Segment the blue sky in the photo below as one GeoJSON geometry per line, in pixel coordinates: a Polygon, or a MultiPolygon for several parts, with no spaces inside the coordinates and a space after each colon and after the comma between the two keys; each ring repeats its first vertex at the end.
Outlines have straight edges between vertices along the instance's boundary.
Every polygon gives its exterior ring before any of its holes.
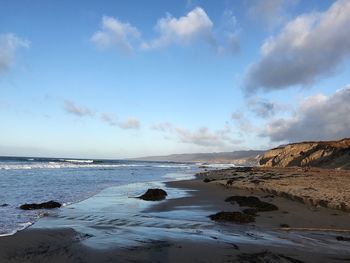
{"type": "Polygon", "coordinates": [[[350,1],[246,0],[198,1],[86,1],[0,0],[0,118],[1,124],[0,155],[51,156],[68,156],[88,158],[118,158],[191,152],[228,151],[250,149],[266,149],[283,143],[307,140],[339,139],[350,135],[350,88],[349,84],[350,28],[350,1]]]}

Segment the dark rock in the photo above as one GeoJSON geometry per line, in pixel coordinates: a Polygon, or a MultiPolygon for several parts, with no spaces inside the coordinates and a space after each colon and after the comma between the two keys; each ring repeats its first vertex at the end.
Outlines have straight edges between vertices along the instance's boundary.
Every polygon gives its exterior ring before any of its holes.
{"type": "Polygon", "coordinates": [[[258,212],[273,211],[278,210],[278,207],[273,204],[261,201],[259,198],[252,196],[233,196],[226,198],[225,201],[233,203],[235,202],[239,204],[239,206],[244,206],[257,209],[258,212]]]}
{"type": "Polygon", "coordinates": [[[280,224],[280,227],[283,228],[288,228],[291,227],[287,224],[280,224]]]}
{"type": "Polygon", "coordinates": [[[4,203],[5,204],[1,204],[0,207],[5,207],[10,206],[8,204],[4,203]]]}
{"type": "Polygon", "coordinates": [[[249,172],[253,171],[253,168],[251,167],[236,167],[233,169],[237,172],[249,172]]]}
{"type": "Polygon", "coordinates": [[[165,199],[167,195],[166,191],[165,191],[161,189],[148,189],[145,194],[142,195],[137,198],[139,198],[146,201],[159,201],[165,199]]]}
{"type": "Polygon", "coordinates": [[[211,179],[207,178],[206,177],[203,181],[204,183],[208,183],[212,181],[211,179]]]}
{"type": "Polygon", "coordinates": [[[238,262],[243,263],[264,263],[271,262],[296,263],[304,263],[304,262],[281,254],[275,254],[269,251],[264,251],[264,252],[248,254],[249,253],[243,253],[238,255],[238,262]]]}
{"type": "Polygon", "coordinates": [[[233,184],[235,180],[233,179],[229,179],[226,183],[226,185],[233,185],[233,184]]]}
{"type": "Polygon", "coordinates": [[[56,202],[51,200],[51,201],[46,202],[37,204],[36,203],[28,204],[24,204],[20,206],[20,209],[25,210],[43,209],[49,209],[58,208],[62,206],[60,203],[56,202]]]}
{"type": "Polygon", "coordinates": [[[242,212],[248,215],[255,216],[257,215],[257,212],[259,212],[257,209],[253,208],[247,208],[249,209],[244,209],[242,212]]]}
{"type": "Polygon", "coordinates": [[[253,216],[239,212],[219,212],[215,214],[209,216],[210,219],[216,221],[221,221],[232,222],[240,224],[244,224],[248,223],[255,222],[255,218],[253,216]]]}
{"type": "Polygon", "coordinates": [[[249,181],[251,182],[249,183],[258,184],[262,182],[264,181],[257,179],[253,179],[249,181]]]}
{"type": "Polygon", "coordinates": [[[335,238],[339,241],[350,241],[350,238],[348,237],[338,236],[335,238]]]}

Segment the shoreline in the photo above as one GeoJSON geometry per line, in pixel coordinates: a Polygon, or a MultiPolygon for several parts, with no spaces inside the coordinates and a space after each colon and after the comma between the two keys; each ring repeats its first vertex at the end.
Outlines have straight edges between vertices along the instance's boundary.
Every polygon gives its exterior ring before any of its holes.
{"type": "MultiPolygon", "coordinates": [[[[23,227],[22,226],[7,233],[0,234],[0,238],[14,235],[19,232],[23,231],[29,228],[34,226],[38,221],[48,216],[52,211],[54,213],[58,210],[37,209],[39,210],[30,210],[30,212],[37,212],[35,218],[32,218],[32,221],[24,222],[22,223],[23,227]]],[[[76,200],[72,202],[62,203],[62,207],[60,209],[81,203],[99,194],[105,190],[109,188],[112,188],[118,186],[125,186],[131,184],[129,183],[121,183],[123,184],[115,185],[109,185],[97,190],[97,191],[86,194],[83,198],[79,199],[76,200]]],[[[181,172],[181,177],[176,177],[174,178],[170,172],[170,175],[168,175],[161,179],[165,180],[167,181],[161,181],[157,180],[147,182],[149,183],[165,183],[171,180],[183,180],[185,177],[189,179],[185,180],[190,180],[194,178],[196,173],[186,174],[186,176],[184,176],[181,172]]],[[[18,205],[17,209],[21,209],[18,207],[21,205],[18,205]]],[[[24,201],[21,203],[23,204],[26,202],[24,201]]],[[[145,182],[139,182],[142,183],[147,183],[145,182]]],[[[43,202],[45,202],[44,199],[43,202]]]]}
{"type": "Polygon", "coordinates": [[[342,170],[315,168],[311,168],[305,169],[297,167],[291,168],[280,168],[253,167],[249,168],[235,168],[218,170],[199,173],[197,176],[208,182],[214,182],[229,188],[240,189],[244,189],[250,191],[260,191],[295,201],[314,207],[321,207],[350,212],[350,191],[348,187],[350,184],[350,171],[346,170],[342,170]]]}
{"type": "MultiPolygon", "coordinates": [[[[344,233],[317,231],[282,231],[279,225],[284,224],[294,227],[314,227],[321,229],[338,227],[350,229],[349,213],[320,207],[315,209],[307,205],[280,197],[272,197],[263,192],[239,189],[228,187],[219,180],[208,183],[203,182],[203,174],[199,174],[195,179],[180,181],[172,181],[162,183],[169,192],[169,199],[159,202],[144,203],[144,201],[130,200],[132,206],[141,205],[139,213],[124,210],[133,217],[140,214],[141,218],[137,219],[130,229],[143,238],[135,245],[125,244],[123,240],[117,242],[121,245],[115,245],[108,248],[95,248],[85,244],[95,238],[89,233],[78,231],[71,228],[36,228],[30,227],[11,236],[0,237],[0,262],[112,262],[116,259],[120,259],[124,262],[180,262],[219,262],[231,260],[241,260],[239,262],[252,262],[252,257],[280,262],[316,262],[339,262],[339,260],[350,260],[350,242],[337,240],[338,236],[350,237],[350,233],[344,233]],[[275,204],[280,208],[276,211],[259,213],[254,223],[243,225],[213,222],[207,217],[212,213],[222,211],[239,211],[243,208],[224,201],[228,197],[234,195],[254,195],[265,201],[275,204]],[[155,229],[160,232],[159,236],[154,236],[155,229]],[[147,232],[137,233],[140,229],[147,232]],[[154,220],[148,223],[150,219],[154,220]]],[[[111,223],[107,226],[104,222],[103,231],[111,231],[117,226],[111,223]]],[[[111,232],[109,239],[114,240],[120,238],[120,232],[111,232]]],[[[120,229],[131,227],[128,222],[121,221],[120,229]]],[[[74,207],[94,204],[91,200],[74,207]]],[[[92,227],[97,226],[99,221],[91,221],[92,227]]],[[[219,169],[207,173],[219,173],[219,169]]],[[[112,192],[108,200],[115,197],[112,192]]],[[[120,199],[121,204],[127,199],[120,199]]],[[[120,218],[120,214],[114,216],[120,218]]],[[[149,185],[145,183],[142,187],[149,185]]],[[[106,195],[107,191],[101,194],[106,195]]]]}

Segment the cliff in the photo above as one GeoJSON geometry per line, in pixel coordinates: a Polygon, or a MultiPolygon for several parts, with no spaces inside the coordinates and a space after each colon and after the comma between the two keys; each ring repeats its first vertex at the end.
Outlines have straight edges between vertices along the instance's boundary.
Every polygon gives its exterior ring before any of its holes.
{"type": "Polygon", "coordinates": [[[312,167],[344,169],[350,169],[350,137],[339,141],[330,141],[308,142],[294,143],[278,147],[265,152],[261,157],[259,161],[260,166],[267,167],[306,167],[310,166],[312,167]]]}

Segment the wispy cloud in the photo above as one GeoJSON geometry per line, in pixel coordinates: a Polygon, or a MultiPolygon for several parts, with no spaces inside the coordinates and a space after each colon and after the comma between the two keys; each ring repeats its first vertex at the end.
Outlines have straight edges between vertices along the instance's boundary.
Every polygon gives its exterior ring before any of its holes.
{"type": "Polygon", "coordinates": [[[163,122],[161,123],[155,124],[150,127],[154,130],[166,132],[167,131],[171,131],[173,129],[173,125],[171,123],[167,122],[163,122]]]}
{"type": "Polygon", "coordinates": [[[118,126],[122,129],[139,129],[140,127],[140,121],[137,119],[133,117],[130,117],[126,120],[118,123],[118,126]]]}
{"type": "Polygon", "coordinates": [[[111,126],[117,126],[118,124],[116,118],[113,114],[107,113],[101,113],[100,118],[103,122],[105,122],[111,126]]]}
{"type": "Polygon", "coordinates": [[[101,25],[102,29],[99,31],[95,32],[91,38],[91,41],[101,48],[108,48],[112,47],[116,48],[126,54],[132,54],[133,50],[132,42],[140,38],[140,33],[137,28],[128,23],[124,23],[115,18],[107,16],[103,16],[101,25]]]}
{"type": "Polygon", "coordinates": [[[203,147],[208,147],[214,149],[225,148],[225,149],[236,146],[243,141],[236,139],[232,137],[232,131],[230,126],[226,125],[221,129],[213,131],[206,127],[202,127],[198,129],[194,130],[187,129],[182,127],[175,126],[168,122],[164,122],[152,126],[152,129],[165,133],[169,139],[172,139],[182,143],[190,144],[203,147]]]}
{"type": "Polygon", "coordinates": [[[335,72],[344,60],[350,56],[350,1],[346,0],[337,0],[329,9],[322,13],[312,13],[299,16],[287,24],[279,35],[267,39],[261,48],[261,59],[256,63],[251,65],[248,70],[245,77],[245,89],[248,94],[260,89],[269,90],[277,90],[296,85],[309,85],[319,79],[327,76],[335,72]]]}
{"type": "Polygon", "coordinates": [[[105,122],[111,126],[116,126],[122,129],[139,129],[140,127],[140,122],[137,118],[133,117],[130,117],[123,121],[118,121],[117,117],[113,114],[109,113],[101,113],[100,118],[103,122],[105,122]]]}
{"type": "Polygon", "coordinates": [[[350,85],[339,90],[330,96],[319,94],[308,98],[303,101],[292,117],[275,119],[268,122],[265,131],[263,132],[263,136],[269,137],[271,141],[282,141],[293,142],[307,140],[317,140],[338,139],[350,136],[350,103],[350,85]]]}
{"type": "Polygon", "coordinates": [[[0,73],[9,69],[11,65],[13,65],[15,61],[15,57],[16,51],[20,48],[29,48],[31,42],[27,40],[19,37],[14,34],[10,33],[7,34],[0,34],[0,73]]]}
{"type": "Polygon", "coordinates": [[[285,22],[288,17],[288,11],[291,7],[295,6],[298,0],[262,0],[264,1],[258,0],[252,0],[247,2],[249,3],[248,14],[251,19],[261,24],[269,29],[280,25],[285,22]]]}
{"type": "Polygon", "coordinates": [[[237,112],[232,113],[231,118],[232,120],[235,124],[237,128],[239,133],[242,135],[249,135],[255,133],[259,130],[257,127],[252,124],[251,120],[247,118],[245,114],[243,112],[235,111],[237,112]]]}
{"type": "Polygon", "coordinates": [[[278,113],[280,112],[287,111],[288,107],[288,105],[279,102],[271,101],[262,98],[256,97],[252,97],[248,99],[247,100],[247,109],[253,113],[254,115],[258,117],[267,119],[272,117],[278,113]]]}
{"type": "Polygon", "coordinates": [[[78,105],[72,101],[66,100],[64,102],[63,108],[67,113],[72,114],[79,117],[91,117],[95,114],[90,109],[84,106],[78,105]]]}

